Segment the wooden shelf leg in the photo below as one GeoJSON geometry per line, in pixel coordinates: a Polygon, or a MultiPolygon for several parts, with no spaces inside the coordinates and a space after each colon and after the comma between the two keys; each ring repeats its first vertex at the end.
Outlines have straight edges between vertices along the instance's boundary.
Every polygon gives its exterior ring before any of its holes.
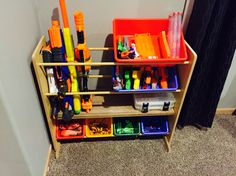
{"type": "Polygon", "coordinates": [[[167,152],[170,152],[170,144],[167,137],[165,135],[164,139],[166,146],[167,152]]]}

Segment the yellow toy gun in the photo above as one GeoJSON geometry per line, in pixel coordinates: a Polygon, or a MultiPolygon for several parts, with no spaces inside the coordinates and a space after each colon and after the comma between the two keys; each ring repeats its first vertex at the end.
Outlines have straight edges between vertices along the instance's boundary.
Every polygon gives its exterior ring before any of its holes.
{"type": "MultiPolygon", "coordinates": [[[[60,4],[61,11],[62,15],[63,23],[64,23],[63,34],[65,46],[67,61],[68,62],[74,62],[74,53],[72,41],[71,36],[68,19],[65,2],[64,0],[59,0],[60,4]]],[[[70,66],[68,67],[70,72],[72,84],[72,92],[79,92],[79,90],[77,78],[77,74],[75,66],[70,66]]],[[[80,97],[79,95],[73,95],[74,101],[73,99],[74,104],[74,108],[75,114],[79,114],[81,110],[81,106],[80,97]]]]}

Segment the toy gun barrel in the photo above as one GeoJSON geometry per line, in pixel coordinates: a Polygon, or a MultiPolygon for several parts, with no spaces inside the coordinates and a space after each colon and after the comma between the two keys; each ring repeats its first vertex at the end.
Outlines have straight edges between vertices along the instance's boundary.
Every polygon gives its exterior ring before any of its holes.
{"type": "Polygon", "coordinates": [[[64,27],[65,28],[69,28],[69,20],[68,19],[66,7],[65,0],[59,0],[61,11],[63,21],[64,27]]]}
{"type": "Polygon", "coordinates": [[[78,11],[74,13],[74,18],[77,34],[78,44],[85,44],[84,28],[84,16],[82,12],[78,11]]]}

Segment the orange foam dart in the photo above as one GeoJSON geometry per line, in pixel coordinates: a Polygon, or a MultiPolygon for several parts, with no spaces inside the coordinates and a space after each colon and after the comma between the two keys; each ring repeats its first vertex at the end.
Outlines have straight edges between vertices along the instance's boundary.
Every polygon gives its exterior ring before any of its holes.
{"type": "Polygon", "coordinates": [[[59,23],[57,20],[53,20],[52,22],[52,26],[50,27],[48,31],[51,45],[52,48],[61,48],[62,46],[61,37],[59,23]]]}
{"type": "Polygon", "coordinates": [[[165,31],[163,31],[160,33],[159,40],[160,48],[162,56],[162,58],[170,58],[171,55],[169,45],[168,45],[165,31]]]}
{"type": "Polygon", "coordinates": [[[69,23],[67,13],[65,2],[65,0],[59,0],[61,10],[62,16],[64,27],[65,28],[69,28],[69,23]]]}

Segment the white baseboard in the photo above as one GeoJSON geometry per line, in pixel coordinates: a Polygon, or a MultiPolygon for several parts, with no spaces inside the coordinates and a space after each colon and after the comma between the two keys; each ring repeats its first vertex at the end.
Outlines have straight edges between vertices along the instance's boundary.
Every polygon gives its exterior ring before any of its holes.
{"type": "Polygon", "coordinates": [[[216,113],[216,115],[231,115],[235,110],[235,108],[217,108],[216,113]]]}
{"type": "Polygon", "coordinates": [[[47,176],[48,174],[49,168],[49,164],[51,153],[52,148],[51,143],[48,150],[47,160],[46,160],[44,172],[43,176],[47,176]]]}

